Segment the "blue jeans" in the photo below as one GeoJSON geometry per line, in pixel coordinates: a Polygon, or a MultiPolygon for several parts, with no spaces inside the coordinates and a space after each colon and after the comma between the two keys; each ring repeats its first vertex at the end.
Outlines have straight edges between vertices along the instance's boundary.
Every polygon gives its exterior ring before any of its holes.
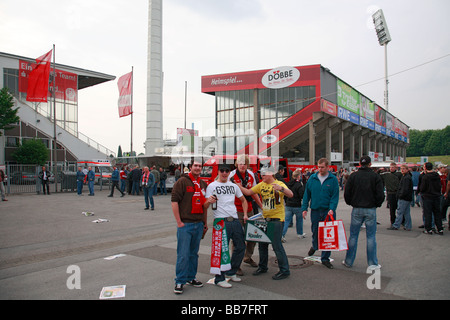
{"type": "Polygon", "coordinates": [[[120,190],[123,192],[125,192],[127,183],[127,180],[125,179],[120,179],[120,190]]]}
{"type": "Polygon", "coordinates": [[[377,229],[376,216],[376,208],[353,208],[351,216],[350,236],[348,242],[348,250],[346,254],[345,261],[346,265],[352,266],[354,262],[356,255],[357,250],[358,240],[360,229],[364,222],[366,227],[367,257],[367,261],[368,265],[378,265],[377,254],[376,233],[377,229]]]}
{"type": "Polygon", "coordinates": [[[80,195],[82,194],[83,185],[83,181],[77,180],[77,194],[80,195]]]}
{"type": "Polygon", "coordinates": [[[139,196],[140,185],[140,181],[132,181],[132,190],[131,194],[134,195],[136,191],[137,196],[138,194],[139,196]]]}
{"type": "Polygon", "coordinates": [[[154,203],[152,191],[153,191],[153,188],[151,188],[143,187],[144,195],[144,197],[146,208],[149,208],[149,201],[150,199],[150,203],[152,210],[154,207],[154,203]]]}
{"type": "MultiPolygon", "coordinates": [[[[312,242],[312,246],[314,250],[318,250],[318,226],[319,222],[324,221],[328,215],[329,209],[321,210],[315,210],[311,209],[311,220],[312,242]]],[[[321,256],[321,261],[329,261],[330,259],[331,251],[322,251],[321,256]]],[[[336,214],[334,212],[333,217],[336,218],[336,214]]]]}
{"type": "MultiPolygon", "coordinates": [[[[281,241],[284,222],[280,221],[272,221],[269,223],[273,223],[274,226],[272,243],[272,247],[275,253],[277,260],[280,272],[289,275],[290,273],[288,259],[285,251],[281,241]]],[[[264,243],[260,242],[258,246],[260,259],[258,267],[263,270],[268,270],[268,249],[269,243],[264,243]]]]}
{"type": "Polygon", "coordinates": [[[297,235],[302,235],[303,233],[303,219],[302,212],[300,207],[293,207],[285,206],[285,221],[283,230],[282,234],[283,238],[287,233],[288,227],[292,221],[294,214],[296,217],[296,229],[297,235]]]}
{"type": "Polygon", "coordinates": [[[166,180],[160,180],[159,186],[160,184],[160,190],[162,196],[164,191],[165,196],[166,194],[167,196],[166,184],[166,180]]]}
{"type": "Polygon", "coordinates": [[[403,218],[405,218],[405,225],[404,225],[407,230],[411,230],[412,226],[412,222],[410,212],[410,201],[403,200],[399,199],[398,202],[397,216],[393,226],[394,227],[398,229],[402,223],[403,222],[403,218]]]}
{"type": "Polygon", "coordinates": [[[185,223],[185,226],[181,228],[177,228],[177,252],[176,273],[175,284],[184,284],[195,279],[197,273],[198,261],[198,254],[200,243],[203,233],[204,225],[202,221],[197,223],[185,223]]]}
{"type": "Polygon", "coordinates": [[[234,245],[234,249],[231,258],[231,269],[220,274],[215,276],[215,283],[217,283],[225,280],[225,275],[231,276],[235,275],[240,266],[243,259],[246,247],[244,233],[243,228],[241,224],[238,219],[231,221],[227,221],[225,218],[225,224],[228,242],[232,240],[234,245]]]}
{"type": "Polygon", "coordinates": [[[92,195],[94,195],[94,181],[88,181],[89,194],[90,193],[92,195]]]}

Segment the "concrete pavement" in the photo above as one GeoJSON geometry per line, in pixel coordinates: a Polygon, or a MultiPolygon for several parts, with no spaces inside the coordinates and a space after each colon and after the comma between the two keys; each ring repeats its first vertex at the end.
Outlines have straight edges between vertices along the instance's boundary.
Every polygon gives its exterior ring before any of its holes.
{"type": "MultiPolygon", "coordinates": [[[[412,208],[413,230],[408,232],[403,230],[394,231],[386,230],[389,225],[389,213],[384,204],[377,212],[379,224],[377,233],[378,257],[381,267],[380,289],[368,289],[367,282],[375,283],[371,274],[366,273],[365,230],[361,230],[357,257],[353,268],[349,269],[341,264],[346,252],[332,253],[334,269],[330,270],[319,264],[301,262],[311,246],[311,236],[309,215],[304,224],[305,239],[297,239],[294,228],[289,228],[285,245],[291,267],[291,275],[287,280],[275,281],[270,277],[278,271],[272,249],[268,273],[257,277],[250,275],[255,269],[243,264],[244,275],[241,283],[232,283],[234,288],[224,289],[206,283],[213,276],[209,274],[211,235],[210,230],[201,244],[197,279],[205,283],[204,288],[185,287],[183,295],[173,294],[176,256],[176,225],[171,211],[170,196],[155,196],[155,211],[144,210],[143,196],[132,196],[108,198],[108,191],[97,191],[94,197],[85,196],[80,197],[73,193],[62,193],[47,195],[12,195],[8,197],[9,202],[0,202],[0,300],[98,300],[103,286],[126,285],[126,300],[235,300],[258,301],[265,300],[332,299],[355,300],[450,299],[450,281],[449,256],[450,234],[445,223],[444,236],[422,234],[422,229],[417,228],[421,223],[421,208],[412,208]],[[80,289],[69,289],[67,284],[73,283],[75,273],[68,271],[69,266],[78,266],[80,289]],[[108,219],[110,222],[97,223],[91,222],[99,218],[108,219]],[[104,258],[118,254],[125,254],[110,261],[104,258]],[[87,211],[95,212],[93,217],[81,215],[87,211]]],[[[351,207],[346,205],[341,196],[337,216],[345,222],[347,236],[349,231],[351,207]]],[[[210,229],[213,219],[210,211],[209,216],[210,229]]],[[[254,260],[258,261],[256,248],[254,260]]]]}

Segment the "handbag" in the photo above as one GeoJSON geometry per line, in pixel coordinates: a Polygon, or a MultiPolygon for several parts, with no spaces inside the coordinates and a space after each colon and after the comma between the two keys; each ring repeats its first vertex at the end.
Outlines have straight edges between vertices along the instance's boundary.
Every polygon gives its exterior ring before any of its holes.
{"type": "Polygon", "coordinates": [[[318,233],[318,242],[319,250],[328,251],[343,251],[348,250],[348,245],[344,225],[342,220],[335,220],[332,215],[328,215],[324,221],[319,222],[318,233]]]}

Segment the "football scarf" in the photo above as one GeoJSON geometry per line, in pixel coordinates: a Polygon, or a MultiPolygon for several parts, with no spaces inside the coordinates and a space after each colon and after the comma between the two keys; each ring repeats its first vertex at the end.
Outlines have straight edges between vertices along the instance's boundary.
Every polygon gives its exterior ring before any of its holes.
{"type": "Polygon", "coordinates": [[[215,219],[214,221],[212,238],[211,255],[211,264],[210,273],[220,275],[223,271],[231,270],[231,262],[228,242],[225,224],[225,219],[215,219]]]}
{"type": "Polygon", "coordinates": [[[203,214],[203,205],[206,201],[205,197],[201,189],[199,179],[195,179],[191,173],[189,173],[189,177],[193,183],[194,185],[194,194],[192,197],[192,209],[191,213],[196,214],[203,214]]]}

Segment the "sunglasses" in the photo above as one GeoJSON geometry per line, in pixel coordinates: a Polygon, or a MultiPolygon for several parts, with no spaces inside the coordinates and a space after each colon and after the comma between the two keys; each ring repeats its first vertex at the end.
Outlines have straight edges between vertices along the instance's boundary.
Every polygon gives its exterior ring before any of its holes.
{"type": "Polygon", "coordinates": [[[228,173],[231,171],[228,169],[222,169],[218,170],[222,173],[224,172],[228,173]]]}

